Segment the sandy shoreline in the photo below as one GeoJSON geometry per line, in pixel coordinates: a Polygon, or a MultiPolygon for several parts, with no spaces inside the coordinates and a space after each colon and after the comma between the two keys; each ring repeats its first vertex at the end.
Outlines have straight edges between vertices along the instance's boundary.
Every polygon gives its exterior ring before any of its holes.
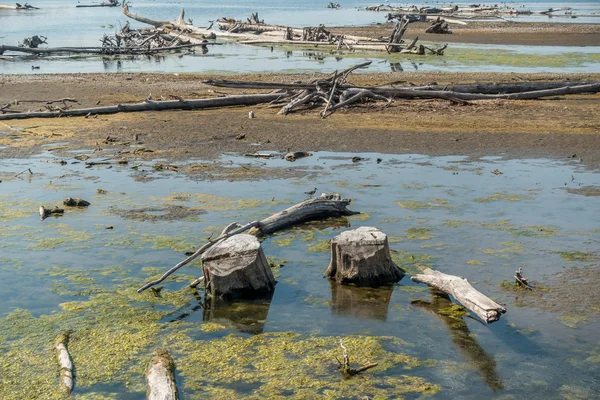
{"type": "MultiPolygon", "coordinates": [[[[429,34],[425,33],[426,28],[430,26],[432,22],[416,22],[410,24],[404,36],[409,39],[418,36],[421,41],[448,43],[463,43],[509,45],[556,46],[600,46],[600,24],[546,23],[540,23],[503,21],[499,22],[483,21],[466,21],[468,25],[449,24],[453,34],[429,34]]],[[[332,31],[370,37],[385,37],[389,35],[393,27],[392,23],[383,23],[368,26],[347,28],[334,28],[332,31]]]]}
{"type": "MultiPolygon", "coordinates": [[[[192,111],[125,113],[86,119],[81,117],[0,121],[0,154],[3,158],[31,156],[49,148],[48,144],[59,143],[52,152],[60,156],[73,156],[72,149],[97,149],[103,156],[177,160],[193,158],[214,159],[224,152],[246,153],[261,150],[286,150],[372,152],[403,154],[458,155],[477,157],[494,155],[509,158],[530,158],[545,157],[569,160],[580,159],[589,167],[600,168],[600,115],[597,111],[600,104],[600,94],[566,96],[543,100],[521,101],[477,101],[470,105],[462,106],[439,100],[397,101],[385,109],[381,104],[367,104],[338,112],[325,120],[320,119],[317,111],[301,112],[284,117],[277,114],[278,109],[261,106],[192,111]],[[131,154],[123,151],[129,147],[103,142],[107,136],[118,137],[120,143],[131,141],[136,134],[151,153],[131,154]],[[248,119],[248,110],[255,110],[256,119],[248,119]],[[246,134],[245,140],[235,140],[241,134],[246,134]]],[[[210,76],[161,74],[80,74],[74,75],[0,76],[0,105],[15,100],[53,100],[68,97],[77,99],[82,107],[142,101],[150,93],[154,99],[167,98],[171,95],[193,98],[216,96],[215,89],[200,83],[210,76]]],[[[406,73],[360,73],[353,77],[354,83],[372,85],[397,80],[406,80],[416,84],[433,82],[442,83],[575,79],[600,80],[600,75],[535,74],[531,75],[497,74],[406,73]]],[[[306,79],[311,75],[243,75],[238,79],[289,82],[298,79],[306,79]]],[[[27,103],[31,109],[43,108],[43,103],[27,103]]],[[[217,92],[235,93],[234,90],[221,89],[217,92]]]]}

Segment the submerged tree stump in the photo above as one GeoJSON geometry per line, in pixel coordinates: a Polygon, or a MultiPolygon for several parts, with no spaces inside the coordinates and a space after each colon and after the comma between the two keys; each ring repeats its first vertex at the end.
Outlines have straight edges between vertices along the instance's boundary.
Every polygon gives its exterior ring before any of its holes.
{"type": "Polygon", "coordinates": [[[404,275],[403,271],[392,261],[386,234],[373,227],[361,227],[355,230],[345,231],[331,240],[331,262],[325,273],[326,276],[342,284],[354,284],[362,286],[378,286],[398,282],[404,275]]]}
{"type": "Polygon", "coordinates": [[[166,350],[158,349],[148,366],[146,373],[147,389],[146,400],[178,400],[179,396],[174,374],[175,366],[173,359],[166,350]]]}
{"type": "Polygon", "coordinates": [[[203,271],[207,292],[216,297],[229,298],[252,298],[259,297],[272,291],[276,282],[263,251],[259,241],[255,236],[247,234],[237,234],[215,245],[208,251],[202,255],[203,271]]]}

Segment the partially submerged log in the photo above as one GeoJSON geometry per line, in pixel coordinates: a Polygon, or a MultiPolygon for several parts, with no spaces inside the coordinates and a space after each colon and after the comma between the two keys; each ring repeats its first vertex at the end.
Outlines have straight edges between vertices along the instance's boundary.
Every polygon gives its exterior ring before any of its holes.
{"type": "Polygon", "coordinates": [[[42,204],[39,208],[40,219],[43,220],[51,215],[56,214],[60,215],[64,214],[64,209],[61,209],[56,206],[54,208],[50,209],[45,208],[42,204]]]}
{"type": "Polygon", "coordinates": [[[338,360],[339,365],[341,372],[347,377],[351,377],[359,374],[369,369],[376,367],[379,363],[370,363],[366,364],[359,368],[355,369],[350,366],[350,360],[347,348],[343,344],[342,338],[340,340],[340,346],[343,350],[343,363],[338,360]]]}
{"type": "Polygon", "coordinates": [[[426,284],[435,289],[453,297],[465,307],[470,310],[488,324],[498,320],[502,314],[506,312],[506,308],[490,299],[471,286],[467,279],[460,277],[446,274],[426,268],[422,273],[411,277],[412,281],[426,284]]]}
{"type": "Polygon", "coordinates": [[[73,363],[67,347],[69,339],[69,333],[67,332],[58,336],[55,341],[55,349],[57,354],[57,358],[60,369],[60,385],[62,390],[71,395],[74,386],[73,363]]]}
{"type": "Polygon", "coordinates": [[[276,283],[274,276],[260,244],[256,236],[245,234],[237,234],[215,245],[208,251],[202,255],[202,267],[206,285],[206,291],[214,297],[219,297],[228,299],[235,298],[252,298],[272,292],[276,283]]]}
{"type": "Polygon", "coordinates": [[[331,261],[324,275],[342,284],[355,284],[361,286],[379,286],[397,282],[404,276],[403,271],[392,261],[386,234],[373,227],[361,227],[355,230],[345,231],[331,240],[331,261]]]}
{"type": "Polygon", "coordinates": [[[64,206],[77,207],[86,207],[90,205],[90,203],[89,202],[79,198],[75,198],[67,197],[63,202],[64,206]]]}
{"type": "Polygon", "coordinates": [[[323,194],[315,198],[309,198],[302,202],[277,213],[258,222],[254,228],[250,230],[250,234],[263,235],[270,234],[297,224],[309,221],[318,220],[333,217],[337,217],[345,215],[353,215],[358,213],[346,209],[351,202],[351,199],[343,199],[337,194],[323,194]]]}
{"type": "Polygon", "coordinates": [[[175,369],[175,365],[173,359],[166,350],[159,349],[155,353],[147,368],[146,372],[147,392],[146,396],[147,400],[178,400],[179,396],[174,373],[175,369]]]}

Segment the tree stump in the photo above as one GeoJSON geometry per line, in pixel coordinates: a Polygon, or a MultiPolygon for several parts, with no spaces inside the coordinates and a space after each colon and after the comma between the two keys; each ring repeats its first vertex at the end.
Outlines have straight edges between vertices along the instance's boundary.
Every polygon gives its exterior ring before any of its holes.
{"type": "Polygon", "coordinates": [[[255,236],[246,234],[237,234],[215,245],[208,251],[202,255],[203,267],[203,272],[205,279],[207,292],[214,296],[228,299],[237,298],[252,298],[259,297],[273,290],[276,282],[263,251],[259,241],[255,236]]]}
{"type": "Polygon", "coordinates": [[[403,271],[392,261],[386,234],[373,227],[361,227],[355,230],[345,231],[331,240],[331,262],[325,273],[326,276],[342,284],[355,284],[361,286],[378,286],[398,282],[404,275],[403,271]]]}

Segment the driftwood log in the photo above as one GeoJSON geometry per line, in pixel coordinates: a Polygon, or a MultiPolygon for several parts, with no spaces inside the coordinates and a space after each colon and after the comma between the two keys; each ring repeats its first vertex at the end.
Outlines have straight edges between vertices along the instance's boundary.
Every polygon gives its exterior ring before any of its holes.
{"type": "Polygon", "coordinates": [[[240,298],[255,298],[272,292],[276,283],[274,276],[260,244],[256,236],[245,234],[237,234],[215,245],[202,256],[202,266],[207,292],[213,296],[227,299],[240,298]]]}
{"type": "Polygon", "coordinates": [[[55,341],[55,349],[57,354],[57,358],[60,369],[60,385],[62,390],[71,395],[74,386],[73,363],[67,347],[69,339],[69,333],[65,333],[58,336],[55,341]]]}
{"type": "Polygon", "coordinates": [[[467,279],[460,277],[446,274],[426,268],[422,273],[411,277],[411,280],[418,283],[423,283],[447,295],[450,295],[465,307],[470,310],[488,324],[498,320],[502,314],[506,312],[506,308],[490,299],[471,286],[467,279]]]}
{"type": "Polygon", "coordinates": [[[347,209],[347,206],[351,203],[351,199],[343,199],[337,194],[322,194],[321,196],[308,199],[287,209],[275,214],[260,221],[249,233],[258,235],[263,234],[270,234],[297,224],[309,221],[341,216],[346,215],[353,215],[358,213],[347,209]]]}
{"type": "Polygon", "coordinates": [[[345,231],[331,240],[331,261],[324,275],[342,284],[355,284],[361,286],[378,286],[398,282],[404,275],[403,271],[392,261],[386,234],[373,227],[361,227],[355,230],[345,231]]]}
{"type": "Polygon", "coordinates": [[[157,350],[149,364],[146,372],[147,392],[146,396],[147,400],[178,400],[179,396],[174,373],[175,369],[175,365],[173,359],[166,350],[157,350]]]}
{"type": "Polygon", "coordinates": [[[40,8],[32,6],[27,3],[23,5],[17,3],[13,6],[14,5],[4,5],[0,4],[0,11],[1,9],[12,10],[31,10],[35,9],[37,10],[40,8]]]}
{"type": "Polygon", "coordinates": [[[15,113],[0,115],[0,120],[35,118],[51,118],[69,116],[83,116],[105,114],[113,114],[121,112],[157,111],[166,110],[194,110],[207,108],[222,107],[238,105],[252,105],[266,103],[287,97],[287,94],[273,94],[239,95],[225,97],[201,99],[156,101],[148,100],[140,103],[122,104],[112,106],[85,108],[87,109],[75,109],[60,111],[37,112],[15,113]]]}

